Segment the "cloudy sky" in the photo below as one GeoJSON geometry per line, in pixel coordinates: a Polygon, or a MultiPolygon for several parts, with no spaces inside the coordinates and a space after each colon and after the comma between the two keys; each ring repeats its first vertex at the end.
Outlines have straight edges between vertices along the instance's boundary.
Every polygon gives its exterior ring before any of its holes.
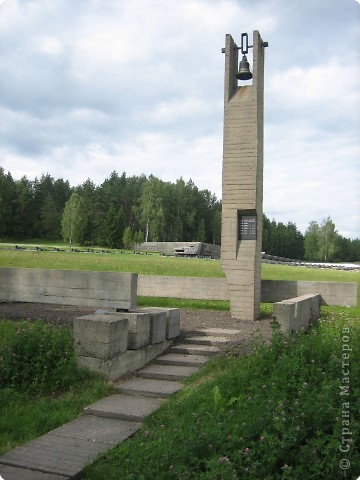
{"type": "Polygon", "coordinates": [[[114,171],[131,175],[152,174],[166,181],[191,178],[200,189],[207,189],[221,197],[224,56],[221,52],[228,32],[240,43],[241,33],[259,30],[263,40],[269,42],[265,62],[264,210],[267,216],[286,223],[292,220],[303,233],[311,220],[320,221],[330,215],[339,233],[346,237],[360,237],[360,4],[355,0],[19,0],[0,0],[0,165],[17,180],[25,175],[32,180],[47,172],[55,178],[67,179],[73,187],[89,178],[99,185],[114,171]]]}

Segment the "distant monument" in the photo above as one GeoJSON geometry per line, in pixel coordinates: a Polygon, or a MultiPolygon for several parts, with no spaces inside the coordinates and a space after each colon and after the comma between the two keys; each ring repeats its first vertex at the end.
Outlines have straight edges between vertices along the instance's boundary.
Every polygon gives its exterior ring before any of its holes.
{"type": "Polygon", "coordinates": [[[264,94],[264,47],[268,46],[267,42],[263,42],[258,31],[253,31],[253,45],[248,45],[248,34],[241,34],[241,47],[237,46],[231,35],[226,35],[225,58],[223,165],[222,180],[222,223],[221,264],[226,275],[230,300],[231,313],[233,317],[245,320],[256,320],[260,314],[261,274],[262,222],[263,208],[263,116],[264,94]],[[249,63],[246,56],[249,48],[253,48],[253,72],[251,73],[249,63]],[[238,85],[238,81],[252,80],[252,84],[238,85]],[[243,55],[240,64],[238,63],[239,49],[243,55]]]}

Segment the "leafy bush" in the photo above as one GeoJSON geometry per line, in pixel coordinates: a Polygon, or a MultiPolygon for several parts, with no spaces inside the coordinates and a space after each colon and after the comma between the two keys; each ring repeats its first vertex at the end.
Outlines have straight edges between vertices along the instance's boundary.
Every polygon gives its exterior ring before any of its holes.
{"type": "Polygon", "coordinates": [[[32,323],[26,321],[12,322],[0,320],[0,331],[4,340],[0,345],[0,388],[11,387],[17,390],[36,394],[41,393],[53,392],[68,388],[79,375],[76,365],[76,359],[73,349],[73,344],[71,328],[64,326],[56,326],[38,321],[32,323]]]}

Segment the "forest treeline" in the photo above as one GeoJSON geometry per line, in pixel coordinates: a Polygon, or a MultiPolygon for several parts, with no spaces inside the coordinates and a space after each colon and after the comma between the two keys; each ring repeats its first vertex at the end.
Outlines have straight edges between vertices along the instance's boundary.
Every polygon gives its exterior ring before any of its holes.
{"type": "MultiPolygon", "coordinates": [[[[76,213],[77,232],[74,241],[80,244],[90,246],[95,245],[112,248],[119,248],[143,241],[200,241],[217,244],[221,243],[221,201],[208,190],[199,190],[192,180],[186,181],[181,178],[174,183],[161,180],[154,176],[127,176],[125,172],[120,175],[115,171],[99,186],[89,179],[82,184],[74,187],[62,179],[55,179],[47,174],[33,180],[23,177],[19,180],[14,180],[11,174],[0,167],[0,240],[11,239],[18,241],[29,239],[57,240],[64,236],[65,229],[69,227],[69,215],[75,210],[70,208],[76,197],[81,208],[76,213]]],[[[330,217],[319,222],[311,221],[304,236],[297,228],[295,223],[282,224],[263,216],[263,252],[291,258],[318,261],[360,261],[360,239],[347,239],[338,234],[330,217]]]]}

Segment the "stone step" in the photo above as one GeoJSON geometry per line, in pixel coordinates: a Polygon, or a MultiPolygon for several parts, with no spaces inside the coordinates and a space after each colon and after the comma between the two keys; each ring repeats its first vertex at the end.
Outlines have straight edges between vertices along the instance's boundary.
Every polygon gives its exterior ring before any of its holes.
{"type": "Polygon", "coordinates": [[[219,336],[209,336],[205,335],[207,336],[198,336],[190,337],[186,338],[186,343],[192,344],[205,345],[210,345],[214,346],[219,345],[223,345],[230,344],[231,340],[227,337],[219,336]]]}
{"type": "Polygon", "coordinates": [[[84,414],[117,419],[127,420],[135,422],[141,422],[148,416],[160,407],[164,400],[160,398],[155,398],[122,394],[115,394],[98,401],[84,409],[84,414]]]}
{"type": "Polygon", "coordinates": [[[185,366],[167,365],[153,364],[138,372],[139,375],[144,378],[157,379],[173,381],[181,380],[197,372],[199,368],[195,367],[185,366]]]}
{"type": "Polygon", "coordinates": [[[178,381],[173,381],[156,379],[142,378],[137,377],[132,379],[125,381],[120,382],[113,385],[118,392],[123,393],[128,395],[143,396],[163,398],[167,398],[181,389],[182,385],[178,381]]]}
{"type": "Polygon", "coordinates": [[[190,366],[196,367],[204,365],[208,361],[208,357],[203,355],[197,355],[173,353],[168,353],[161,356],[156,359],[155,362],[156,363],[164,365],[190,366]]]}
{"type": "MultiPolygon", "coordinates": [[[[45,474],[58,475],[72,478],[80,474],[86,464],[93,462],[98,455],[113,447],[111,444],[89,440],[76,439],[50,434],[46,434],[22,446],[17,447],[0,457],[0,465],[5,464],[25,470],[21,472],[26,480],[26,470],[31,470],[45,474]]],[[[35,479],[42,479],[40,474],[31,478],[35,479]]],[[[21,479],[20,475],[17,480],[21,479]]],[[[3,473],[1,467],[0,472],[3,473]]],[[[8,478],[4,476],[5,480],[8,478]]]]}
{"type": "Polygon", "coordinates": [[[227,336],[229,337],[237,335],[241,333],[241,331],[240,330],[232,329],[212,328],[208,328],[208,329],[195,330],[194,333],[199,334],[205,336],[227,336]]]}
{"type": "Polygon", "coordinates": [[[70,480],[70,477],[49,473],[44,473],[37,470],[31,470],[19,467],[16,467],[8,465],[4,465],[0,464],[0,478],[3,478],[5,480],[70,480]]]}
{"type": "Polygon", "coordinates": [[[184,344],[179,344],[174,346],[170,349],[170,353],[185,354],[197,355],[214,356],[220,353],[220,349],[215,346],[206,345],[192,344],[188,344],[182,343],[184,344]]]}
{"type": "Polygon", "coordinates": [[[111,448],[132,436],[141,427],[141,423],[90,416],[82,416],[62,426],[57,428],[33,441],[14,449],[0,457],[0,474],[6,480],[58,480],[77,476],[86,464],[95,460],[98,454],[111,448]]]}

